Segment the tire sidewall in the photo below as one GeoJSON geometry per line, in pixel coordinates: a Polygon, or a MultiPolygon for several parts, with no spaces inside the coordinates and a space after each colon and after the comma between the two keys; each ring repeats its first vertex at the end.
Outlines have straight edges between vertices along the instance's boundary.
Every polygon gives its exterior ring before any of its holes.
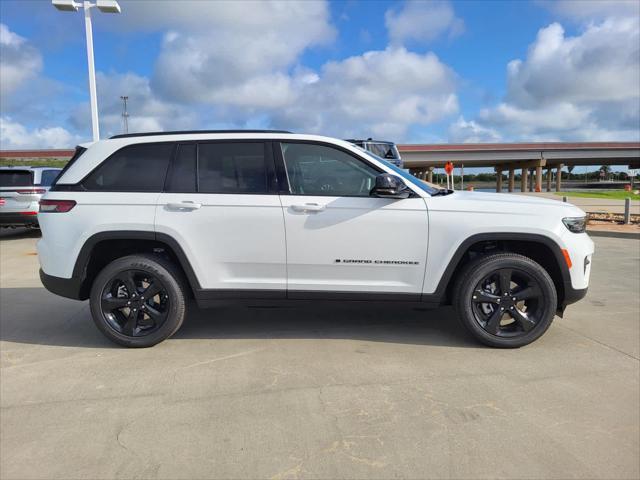
{"type": "Polygon", "coordinates": [[[544,334],[554,319],[557,306],[557,295],[554,283],[545,269],[532,260],[522,256],[504,254],[478,260],[471,265],[463,273],[456,292],[455,306],[460,319],[464,325],[478,340],[487,345],[502,348],[517,348],[528,344],[534,341],[544,334]],[[502,268],[507,268],[524,271],[536,281],[542,293],[543,311],[538,322],[534,328],[526,334],[513,338],[495,336],[484,330],[476,320],[471,301],[475,286],[484,278],[494,271],[502,268]]]}
{"type": "Polygon", "coordinates": [[[131,256],[118,259],[107,265],[98,275],[92,285],[90,296],[90,308],[94,322],[99,330],[112,341],[121,345],[129,347],[150,347],[164,340],[174,334],[181,325],[185,314],[185,295],[178,278],[161,261],[143,256],[131,256]],[[115,274],[127,270],[134,270],[146,272],[160,280],[165,287],[169,300],[169,310],[164,324],[156,331],[148,335],[140,337],[129,337],[118,332],[111,327],[104,316],[101,306],[102,293],[115,274]]]}

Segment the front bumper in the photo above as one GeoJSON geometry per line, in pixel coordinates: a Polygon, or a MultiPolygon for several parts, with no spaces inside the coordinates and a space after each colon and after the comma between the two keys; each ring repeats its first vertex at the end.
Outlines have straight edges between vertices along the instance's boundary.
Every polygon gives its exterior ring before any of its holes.
{"type": "Polygon", "coordinates": [[[564,294],[563,299],[560,305],[558,305],[558,313],[562,316],[563,312],[568,305],[575,303],[579,301],[585,297],[588,291],[588,288],[578,289],[574,289],[570,283],[564,282],[564,294]]]}
{"type": "Polygon", "coordinates": [[[0,212],[0,227],[15,227],[20,226],[37,227],[38,225],[37,215],[33,214],[29,215],[22,212],[0,212]]]}
{"type": "Polygon", "coordinates": [[[77,300],[83,300],[86,298],[82,298],[81,291],[82,281],[76,278],[64,278],[52,276],[47,274],[41,269],[40,269],[39,273],[41,281],[45,288],[52,293],[60,296],[77,300]]]}

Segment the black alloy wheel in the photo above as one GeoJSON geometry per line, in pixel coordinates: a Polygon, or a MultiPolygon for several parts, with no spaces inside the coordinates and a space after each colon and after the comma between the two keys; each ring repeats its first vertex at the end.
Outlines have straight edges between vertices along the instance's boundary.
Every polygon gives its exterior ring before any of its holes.
{"type": "Polygon", "coordinates": [[[101,301],[102,314],[107,321],[110,327],[120,334],[130,337],[138,337],[148,335],[158,330],[166,321],[169,310],[169,298],[166,288],[160,280],[146,272],[139,270],[125,270],[114,275],[106,285],[102,292],[101,301]]]}
{"type": "Polygon", "coordinates": [[[543,299],[542,292],[535,279],[525,271],[508,268],[503,268],[490,273],[478,282],[474,290],[471,301],[475,319],[484,330],[493,335],[507,337],[514,337],[531,331],[539,321],[543,312],[543,299]]]}
{"type": "Polygon", "coordinates": [[[187,284],[179,267],[167,259],[155,255],[139,254],[119,258],[108,264],[93,280],[90,296],[90,307],[94,322],[100,331],[113,342],[129,347],[147,347],[152,346],[168,338],[176,332],[182,324],[186,313],[186,300],[187,284]]]}
{"type": "Polygon", "coordinates": [[[468,263],[458,275],[453,288],[453,304],[462,323],[475,338],[486,345],[502,348],[515,348],[529,344],[544,334],[551,324],[556,312],[558,299],[555,285],[549,274],[540,264],[525,256],[513,253],[499,253],[494,255],[481,256],[468,263]]]}

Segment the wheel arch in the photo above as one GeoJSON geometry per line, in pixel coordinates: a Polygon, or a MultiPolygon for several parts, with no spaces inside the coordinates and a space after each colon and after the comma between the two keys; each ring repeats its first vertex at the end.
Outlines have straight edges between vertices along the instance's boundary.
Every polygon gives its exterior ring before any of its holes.
{"type": "Polygon", "coordinates": [[[550,275],[555,285],[558,296],[559,313],[563,312],[567,291],[572,288],[569,270],[561,248],[556,241],[549,237],[540,234],[495,232],[476,234],[464,240],[451,258],[434,294],[436,298],[445,303],[450,303],[452,291],[457,276],[468,262],[480,255],[501,252],[511,252],[521,254],[539,263],[550,275]]]}
{"type": "Polygon", "coordinates": [[[110,262],[123,256],[139,253],[151,253],[168,258],[176,264],[182,271],[191,290],[191,294],[200,289],[200,285],[189,260],[178,242],[171,235],[149,231],[122,230],[118,231],[99,232],[93,235],[86,240],[81,249],[75,263],[72,276],[80,281],[79,299],[84,300],[88,298],[93,280],[102,269],[110,262]]]}

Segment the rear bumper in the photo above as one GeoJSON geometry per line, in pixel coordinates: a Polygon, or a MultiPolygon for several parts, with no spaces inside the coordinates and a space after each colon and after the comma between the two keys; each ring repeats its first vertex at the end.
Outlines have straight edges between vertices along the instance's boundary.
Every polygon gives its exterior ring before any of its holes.
{"type": "Polygon", "coordinates": [[[39,225],[38,224],[37,215],[28,215],[21,212],[0,212],[0,227],[21,226],[31,226],[35,227],[39,225]]]}
{"type": "Polygon", "coordinates": [[[81,296],[81,281],[75,278],[64,278],[47,275],[41,268],[39,272],[41,281],[45,288],[52,293],[60,296],[77,300],[84,300],[81,296]]]}

